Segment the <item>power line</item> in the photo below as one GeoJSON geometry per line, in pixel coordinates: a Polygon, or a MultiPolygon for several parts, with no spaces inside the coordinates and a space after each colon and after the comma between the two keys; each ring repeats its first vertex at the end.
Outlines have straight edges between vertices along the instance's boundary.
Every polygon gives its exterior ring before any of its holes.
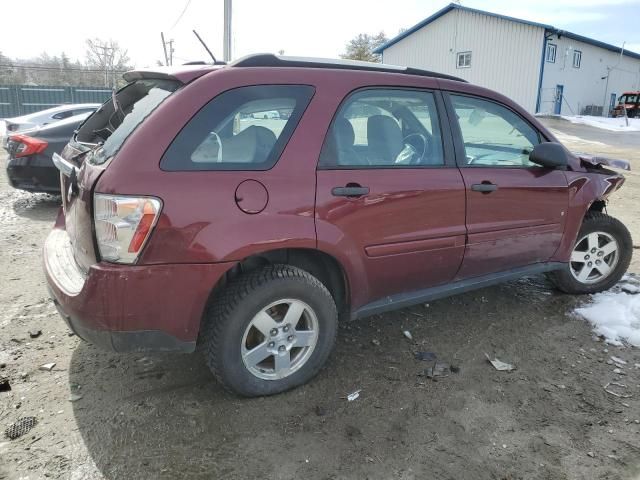
{"type": "Polygon", "coordinates": [[[182,18],[184,14],[188,8],[191,2],[191,0],[187,0],[185,5],[182,11],[174,23],[170,28],[169,31],[171,31],[179,22],[182,18]]]}

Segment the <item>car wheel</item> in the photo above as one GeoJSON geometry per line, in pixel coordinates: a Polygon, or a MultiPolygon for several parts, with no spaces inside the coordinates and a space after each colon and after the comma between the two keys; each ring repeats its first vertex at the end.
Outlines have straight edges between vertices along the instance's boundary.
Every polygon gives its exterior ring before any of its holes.
{"type": "Polygon", "coordinates": [[[326,287],[314,276],[298,268],[286,265],[271,265],[262,269],[242,275],[230,283],[208,309],[203,338],[206,361],[213,374],[226,389],[244,396],[258,396],[274,394],[285,391],[305,383],[317,374],[329,356],[335,341],[338,317],[335,302],[326,287]]]}
{"type": "Polygon", "coordinates": [[[595,293],[609,289],[619,281],[626,271],[630,263],[632,254],[632,241],[630,233],[623,223],[616,219],[605,214],[593,212],[587,215],[584,220],[571,255],[570,261],[564,269],[554,272],[550,276],[552,280],[559,289],[567,293],[578,294],[595,293]]]}

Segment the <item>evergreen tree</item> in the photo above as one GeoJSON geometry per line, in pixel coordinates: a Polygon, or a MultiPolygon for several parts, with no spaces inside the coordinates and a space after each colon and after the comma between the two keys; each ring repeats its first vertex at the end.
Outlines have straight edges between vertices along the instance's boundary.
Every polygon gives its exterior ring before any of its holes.
{"type": "Polygon", "coordinates": [[[359,34],[347,43],[345,53],[341,55],[341,58],[355,60],[373,62],[381,62],[381,55],[373,53],[374,50],[388,41],[384,33],[380,31],[377,35],[359,34]]]}

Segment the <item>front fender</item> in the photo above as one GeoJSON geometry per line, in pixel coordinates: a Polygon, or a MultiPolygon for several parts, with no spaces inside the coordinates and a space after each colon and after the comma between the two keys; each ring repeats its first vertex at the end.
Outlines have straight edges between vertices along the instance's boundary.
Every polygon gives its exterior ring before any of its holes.
{"type": "Polygon", "coordinates": [[[566,171],[569,194],[569,207],[567,211],[567,219],[561,244],[550,261],[568,262],[569,260],[585,215],[596,202],[606,202],[610,196],[622,186],[625,180],[624,176],[602,168],[601,173],[566,171]]]}

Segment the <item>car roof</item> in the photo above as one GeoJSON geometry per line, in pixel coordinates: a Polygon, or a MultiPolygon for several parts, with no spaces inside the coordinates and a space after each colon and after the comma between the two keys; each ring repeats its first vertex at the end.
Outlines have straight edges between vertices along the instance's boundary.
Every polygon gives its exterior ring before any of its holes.
{"type": "Polygon", "coordinates": [[[69,117],[56,122],[45,125],[38,125],[28,129],[17,132],[19,134],[32,135],[36,135],[38,136],[46,134],[50,132],[55,133],[60,130],[64,130],[70,126],[78,125],[86,119],[93,112],[87,112],[69,117]]]}
{"type": "Polygon", "coordinates": [[[234,68],[249,68],[253,67],[270,68],[302,68],[325,69],[395,73],[452,80],[466,83],[466,80],[450,75],[409,67],[388,64],[339,59],[332,59],[308,57],[282,56],[266,53],[245,56],[226,65],[220,64],[213,65],[209,64],[187,64],[178,66],[149,68],[130,71],[122,75],[127,82],[146,78],[169,79],[177,80],[183,83],[187,83],[209,72],[221,69],[234,68]]]}
{"type": "Polygon", "coordinates": [[[98,109],[101,104],[99,103],[85,103],[81,104],[64,104],[60,105],[47,109],[34,112],[20,116],[6,119],[8,121],[15,123],[25,122],[38,117],[51,115],[62,112],[78,109],[89,108],[98,109]]]}
{"type": "Polygon", "coordinates": [[[467,82],[461,78],[441,73],[409,67],[389,64],[370,62],[341,59],[332,59],[308,57],[281,56],[270,54],[256,54],[243,57],[233,62],[228,66],[236,68],[241,67],[308,68],[365,71],[403,74],[446,79],[456,81],[467,82]]]}

